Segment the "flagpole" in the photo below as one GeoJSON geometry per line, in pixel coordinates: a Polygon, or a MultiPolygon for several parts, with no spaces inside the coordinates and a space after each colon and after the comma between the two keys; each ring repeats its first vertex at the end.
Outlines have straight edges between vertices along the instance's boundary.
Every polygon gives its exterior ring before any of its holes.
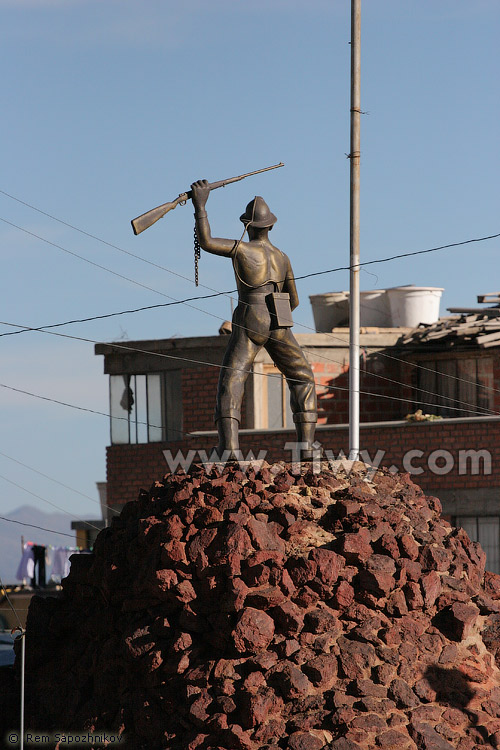
{"type": "Polygon", "coordinates": [[[360,121],[361,117],[360,100],[360,43],[361,21],[361,0],[351,0],[351,96],[350,119],[350,287],[349,319],[350,333],[349,358],[349,459],[359,460],[359,373],[360,351],[359,337],[360,329],[360,285],[359,281],[360,271],[359,265],[360,259],[359,239],[360,233],[360,209],[359,204],[360,182],[360,121]]]}

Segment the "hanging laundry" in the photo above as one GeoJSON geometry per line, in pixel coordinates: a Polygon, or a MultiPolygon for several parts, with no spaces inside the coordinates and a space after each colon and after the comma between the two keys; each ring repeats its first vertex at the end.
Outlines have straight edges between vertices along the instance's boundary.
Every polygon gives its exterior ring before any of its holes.
{"type": "Polygon", "coordinates": [[[32,579],[32,584],[35,588],[37,586],[43,588],[46,586],[46,550],[45,546],[39,545],[33,545],[33,554],[35,570],[32,579]],[[36,574],[38,571],[38,585],[36,581],[36,574]]]}
{"type": "Polygon", "coordinates": [[[32,579],[34,575],[34,565],[33,544],[29,542],[24,545],[22,556],[16,575],[16,579],[22,581],[27,578],[32,579]]]}
{"type": "Polygon", "coordinates": [[[65,547],[55,547],[53,550],[53,561],[51,577],[54,581],[59,583],[61,580],[69,575],[70,567],[70,556],[79,550],[78,549],[65,547]]]}

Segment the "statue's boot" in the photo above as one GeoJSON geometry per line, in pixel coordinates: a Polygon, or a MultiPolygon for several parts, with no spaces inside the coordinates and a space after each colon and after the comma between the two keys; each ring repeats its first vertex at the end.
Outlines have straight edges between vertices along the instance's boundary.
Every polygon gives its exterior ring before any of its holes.
{"type": "Polygon", "coordinates": [[[219,440],[219,444],[215,450],[220,460],[235,461],[239,461],[239,441],[238,437],[239,423],[238,419],[230,417],[222,417],[216,421],[219,440]],[[226,459],[224,452],[230,452],[226,459]]]}
{"type": "Polygon", "coordinates": [[[300,449],[300,456],[301,460],[313,460],[315,452],[313,447],[317,418],[317,412],[302,412],[293,415],[297,438],[297,442],[305,444],[305,447],[300,449]]]}

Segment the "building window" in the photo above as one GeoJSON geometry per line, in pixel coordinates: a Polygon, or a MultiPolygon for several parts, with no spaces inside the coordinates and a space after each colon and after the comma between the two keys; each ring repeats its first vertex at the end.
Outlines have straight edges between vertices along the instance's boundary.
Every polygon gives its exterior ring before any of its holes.
{"type": "Polygon", "coordinates": [[[262,382],[262,412],[259,426],[269,430],[293,427],[293,417],[290,405],[290,395],[288,386],[284,377],[274,365],[265,365],[263,371],[265,376],[261,378],[262,382]]]}
{"type": "Polygon", "coordinates": [[[131,375],[110,375],[110,386],[111,444],[121,444],[157,442],[182,439],[182,407],[181,370],[168,372],[131,375]]]}
{"type": "Polygon", "coordinates": [[[416,408],[421,408],[424,413],[430,413],[445,417],[471,417],[476,416],[484,410],[491,409],[492,363],[491,358],[465,358],[463,359],[450,359],[418,361],[417,377],[416,408]]]}
{"type": "Polygon", "coordinates": [[[453,525],[464,529],[472,541],[479,542],[486,555],[486,569],[494,573],[500,573],[500,518],[496,516],[458,516],[453,519],[453,525]]]}

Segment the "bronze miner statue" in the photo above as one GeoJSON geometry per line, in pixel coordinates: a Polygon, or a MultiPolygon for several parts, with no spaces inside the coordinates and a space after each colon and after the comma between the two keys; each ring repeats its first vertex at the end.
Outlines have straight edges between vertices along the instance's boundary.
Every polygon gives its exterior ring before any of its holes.
{"type": "Polygon", "coordinates": [[[303,459],[312,459],[314,436],[317,419],[317,407],[314,377],[310,365],[291,331],[291,312],[299,303],[294,277],[289,258],[271,243],[268,234],[277,220],[261,196],[256,196],[247,206],[240,218],[248,233],[248,241],[212,237],[205,207],[210,193],[209,183],[203,179],[191,184],[191,196],[195,211],[196,230],[200,247],[210,253],[231,258],[238,288],[238,304],[233,314],[232,331],[225,354],[219,379],[215,415],[219,439],[217,451],[220,458],[228,450],[230,460],[238,457],[239,448],[238,433],[245,382],[257,353],[263,346],[286,379],[290,392],[290,402],[298,442],[304,444],[300,454],[303,459]]]}

